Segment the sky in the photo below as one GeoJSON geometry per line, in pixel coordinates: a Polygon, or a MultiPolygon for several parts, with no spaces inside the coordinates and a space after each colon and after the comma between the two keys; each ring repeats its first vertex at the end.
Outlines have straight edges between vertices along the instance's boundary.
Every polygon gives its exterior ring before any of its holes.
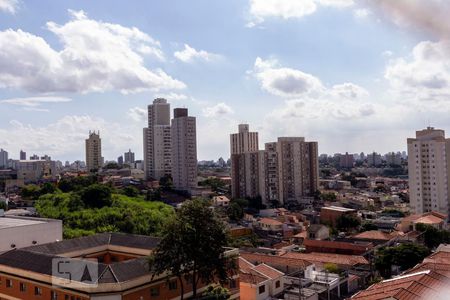
{"type": "Polygon", "coordinates": [[[165,97],[171,104],[171,108],[186,107],[191,115],[197,117],[198,160],[208,160],[229,156],[229,134],[237,131],[238,123],[249,123],[251,129],[259,132],[260,147],[280,136],[303,136],[310,141],[318,141],[320,153],[354,152],[384,152],[406,150],[406,139],[414,136],[416,130],[432,126],[450,131],[450,1],[444,0],[238,0],[137,0],[133,1],[105,0],[42,0],[38,1],[0,0],[0,147],[9,152],[10,158],[18,158],[21,148],[28,154],[49,155],[58,160],[84,160],[84,142],[90,130],[100,131],[105,160],[113,160],[130,149],[136,153],[136,159],[142,158],[142,128],[146,126],[146,107],[157,97],[165,97]]]}

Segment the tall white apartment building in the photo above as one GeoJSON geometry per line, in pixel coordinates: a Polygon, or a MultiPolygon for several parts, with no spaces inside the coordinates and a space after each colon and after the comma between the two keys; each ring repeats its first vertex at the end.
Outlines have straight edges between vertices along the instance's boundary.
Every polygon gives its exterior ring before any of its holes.
{"type": "Polygon", "coordinates": [[[231,155],[244,153],[258,151],[259,148],[258,143],[258,133],[249,131],[249,124],[238,124],[238,133],[230,134],[230,151],[231,155]]]}
{"type": "Polygon", "coordinates": [[[171,174],[171,141],[170,118],[170,105],[166,99],[158,98],[153,101],[153,104],[148,105],[148,127],[143,129],[144,143],[144,170],[146,179],[152,178],[158,180],[162,177],[171,174]]]}
{"type": "Polygon", "coordinates": [[[432,127],[427,128],[416,132],[416,138],[407,138],[408,154],[408,170],[409,176],[410,208],[413,213],[422,213],[432,211],[437,211],[448,215],[449,211],[450,191],[449,192],[450,181],[450,139],[446,139],[444,130],[436,129],[432,127]]]}
{"type": "Polygon", "coordinates": [[[103,164],[103,161],[101,152],[101,140],[99,134],[99,133],[89,131],[89,138],[85,140],[86,154],[86,165],[88,172],[96,171],[97,170],[101,168],[103,164]]]}
{"type": "Polygon", "coordinates": [[[174,118],[172,119],[171,132],[171,137],[172,141],[171,145],[172,151],[172,173],[173,185],[175,189],[189,191],[197,187],[197,153],[196,130],[196,118],[188,115],[188,109],[184,108],[176,108],[174,111],[174,118]]]}

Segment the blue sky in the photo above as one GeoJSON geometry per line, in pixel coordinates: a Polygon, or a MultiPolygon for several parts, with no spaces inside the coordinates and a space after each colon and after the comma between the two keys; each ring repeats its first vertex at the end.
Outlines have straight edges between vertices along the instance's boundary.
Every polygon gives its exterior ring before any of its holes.
{"type": "Polygon", "coordinates": [[[414,131],[430,125],[450,130],[449,110],[450,90],[450,29],[446,17],[450,10],[450,3],[440,0],[432,0],[426,4],[418,0],[360,0],[219,0],[111,1],[46,1],[0,0],[0,147],[9,151],[11,157],[17,158],[20,149],[41,155],[46,154],[61,160],[84,159],[84,142],[89,130],[101,130],[105,160],[115,159],[130,148],[142,158],[142,129],[145,125],[146,106],[157,96],[165,96],[174,107],[189,107],[190,113],[198,118],[198,159],[215,159],[229,156],[229,133],[236,131],[238,123],[245,122],[260,133],[261,146],[279,136],[295,135],[318,141],[320,153],[406,150],[406,138],[414,135],[414,131]]]}

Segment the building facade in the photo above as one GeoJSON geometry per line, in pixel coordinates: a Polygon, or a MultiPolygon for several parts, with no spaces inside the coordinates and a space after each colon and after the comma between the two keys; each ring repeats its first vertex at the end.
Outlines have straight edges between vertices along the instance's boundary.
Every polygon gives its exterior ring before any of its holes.
{"type": "Polygon", "coordinates": [[[92,172],[92,171],[100,169],[102,166],[102,156],[101,141],[99,133],[91,132],[90,130],[89,134],[89,138],[85,140],[86,150],[86,165],[88,172],[92,172]]]}
{"type": "Polygon", "coordinates": [[[185,108],[176,108],[174,111],[174,118],[172,119],[171,130],[172,168],[172,173],[173,185],[175,189],[189,191],[197,187],[197,153],[196,130],[196,118],[188,115],[188,110],[185,108]]]}
{"type": "Polygon", "coordinates": [[[0,169],[4,169],[8,168],[8,152],[3,149],[0,149],[0,169]]]}
{"type": "MultiPolygon", "coordinates": [[[[304,199],[311,195],[318,190],[319,181],[318,170],[318,147],[317,142],[306,142],[303,137],[280,137],[277,142],[266,143],[265,150],[255,150],[255,148],[237,146],[235,144],[250,138],[239,138],[239,135],[231,134],[231,142],[234,143],[231,147],[231,151],[236,153],[231,155],[232,165],[231,171],[232,183],[232,197],[237,198],[253,197],[261,196],[263,204],[269,205],[275,202],[281,204],[289,202],[302,203],[304,199]]],[[[244,133],[248,131],[248,127],[244,127],[244,133]]],[[[257,137],[257,133],[253,136],[257,137]]]]}
{"type": "Polygon", "coordinates": [[[144,128],[144,170],[146,178],[159,180],[163,176],[171,174],[171,140],[170,117],[170,105],[166,99],[158,98],[153,101],[153,104],[148,105],[148,127],[144,128]]]}
{"type": "MultiPolygon", "coordinates": [[[[144,236],[114,233],[104,233],[91,236],[28,247],[6,252],[0,255],[0,299],[17,300],[41,299],[60,300],[141,300],[180,299],[181,293],[181,285],[179,279],[168,272],[160,275],[154,275],[149,268],[148,257],[159,242],[158,238],[144,236]],[[67,278],[62,276],[68,271],[75,271],[71,267],[87,269],[89,277],[84,276],[67,278]],[[54,260],[63,262],[65,268],[52,268],[54,260]],[[97,271],[92,272],[94,267],[97,271]]],[[[239,299],[239,273],[236,264],[230,264],[230,278],[223,286],[229,290],[230,299],[239,299]]],[[[185,300],[192,296],[192,285],[187,274],[183,277],[184,295],[185,300]]],[[[238,249],[224,249],[224,256],[235,260],[239,254],[238,249]]],[[[198,286],[199,295],[206,289],[206,285],[200,282],[198,286]]]]}
{"type": "Polygon", "coordinates": [[[450,183],[450,139],[446,139],[444,130],[436,129],[429,127],[423,130],[416,131],[416,138],[408,138],[407,142],[408,146],[408,168],[409,178],[410,206],[411,212],[418,214],[433,211],[437,211],[447,215],[449,214],[449,209],[450,193],[449,189],[450,183]]]}
{"type": "Polygon", "coordinates": [[[20,150],[20,160],[26,160],[26,152],[22,150],[20,150]]]}
{"type": "Polygon", "coordinates": [[[124,154],[124,163],[127,164],[131,165],[132,164],[135,162],[135,155],[133,151],[132,153],[130,148],[129,151],[125,153],[124,154]]]}
{"type": "Polygon", "coordinates": [[[58,173],[55,161],[47,160],[21,160],[16,162],[17,175],[18,179],[23,179],[25,183],[37,182],[42,179],[55,179],[58,173]]]}
{"type": "Polygon", "coordinates": [[[238,124],[238,133],[230,134],[230,151],[231,155],[244,153],[258,151],[259,147],[258,140],[258,133],[249,131],[249,124],[238,124]]]}

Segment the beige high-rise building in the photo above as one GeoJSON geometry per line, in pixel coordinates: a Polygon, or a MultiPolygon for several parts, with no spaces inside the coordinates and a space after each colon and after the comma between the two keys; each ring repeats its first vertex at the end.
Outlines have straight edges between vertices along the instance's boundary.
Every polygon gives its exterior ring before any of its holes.
{"type": "MultiPolygon", "coordinates": [[[[231,155],[232,167],[231,173],[232,181],[232,196],[235,198],[254,197],[261,196],[263,204],[268,205],[274,202],[283,203],[291,202],[301,203],[318,190],[318,182],[319,178],[318,165],[318,147],[317,142],[306,142],[303,137],[280,137],[277,142],[265,143],[265,150],[258,151],[253,148],[252,151],[245,151],[241,153],[236,153],[231,155]]],[[[239,140],[234,133],[231,137],[231,142],[236,142],[231,147],[235,152],[239,152],[236,144],[245,139],[239,140]]]]}
{"type": "Polygon", "coordinates": [[[174,111],[174,118],[172,119],[171,132],[171,136],[172,142],[171,146],[172,152],[172,171],[173,185],[175,189],[190,191],[197,187],[197,153],[196,130],[196,118],[188,115],[188,109],[184,108],[176,108],[174,111]]]}
{"type": "Polygon", "coordinates": [[[171,141],[170,118],[170,105],[166,99],[158,98],[153,101],[153,104],[148,105],[148,127],[143,129],[144,143],[144,171],[147,180],[152,178],[158,180],[163,176],[171,174],[171,141]]]}
{"type": "Polygon", "coordinates": [[[89,131],[89,138],[85,140],[86,152],[86,165],[88,172],[91,172],[96,171],[102,167],[101,141],[99,134],[99,133],[89,131]]]}
{"type": "Polygon", "coordinates": [[[232,181],[232,197],[236,198],[243,197],[255,197],[259,195],[258,160],[259,160],[258,151],[259,147],[258,140],[258,133],[249,131],[249,124],[238,124],[238,133],[230,134],[231,173],[232,181]]]}
{"type": "Polygon", "coordinates": [[[431,127],[416,132],[416,138],[407,138],[408,155],[409,190],[410,194],[410,208],[412,213],[422,213],[432,211],[438,211],[447,215],[449,214],[449,209],[450,193],[449,189],[450,183],[450,139],[446,139],[444,130],[436,129],[431,127]]]}
{"type": "Polygon", "coordinates": [[[318,146],[317,142],[306,142],[303,137],[279,137],[277,144],[278,162],[279,196],[278,202],[283,203],[291,201],[301,203],[304,198],[310,196],[318,190],[319,173],[318,170],[318,146]]]}
{"type": "Polygon", "coordinates": [[[258,143],[258,133],[249,131],[249,124],[238,124],[238,132],[230,135],[230,155],[258,151],[259,148],[258,143]]]}

